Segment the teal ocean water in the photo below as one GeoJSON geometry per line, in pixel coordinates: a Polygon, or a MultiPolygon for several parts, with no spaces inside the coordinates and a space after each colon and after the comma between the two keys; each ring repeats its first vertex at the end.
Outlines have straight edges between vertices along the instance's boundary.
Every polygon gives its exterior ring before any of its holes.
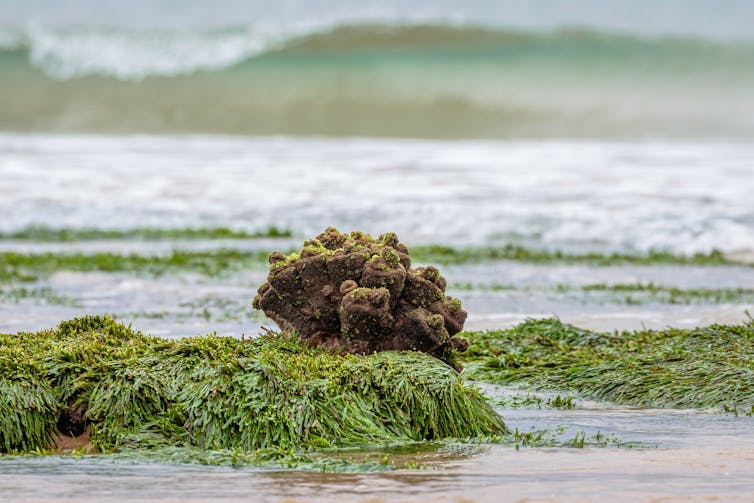
{"type": "Polygon", "coordinates": [[[119,26],[42,26],[6,27],[0,36],[0,130],[19,132],[194,133],[245,135],[297,135],[438,138],[597,138],[620,139],[664,138],[749,140],[754,136],[754,41],[697,35],[613,33],[600,28],[513,28],[443,22],[427,23],[360,22],[313,29],[261,30],[247,26],[174,28],[119,26]]]}

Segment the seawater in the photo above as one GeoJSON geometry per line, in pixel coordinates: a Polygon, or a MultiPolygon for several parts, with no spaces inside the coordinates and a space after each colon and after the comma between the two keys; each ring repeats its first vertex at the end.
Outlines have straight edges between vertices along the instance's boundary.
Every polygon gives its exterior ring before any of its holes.
{"type": "Polygon", "coordinates": [[[394,230],[407,244],[491,245],[509,243],[533,247],[575,251],[636,252],[658,249],[689,254],[717,250],[747,254],[754,252],[754,146],[750,143],[720,142],[488,141],[453,141],[353,139],[311,139],[272,137],[33,135],[4,134],[0,136],[1,231],[9,232],[29,226],[121,228],[144,227],[227,226],[254,231],[276,226],[291,229],[298,236],[315,235],[331,224],[343,231],[357,229],[376,234],[394,230]]]}
{"type": "MultiPolygon", "coordinates": [[[[7,134],[0,136],[0,227],[7,232],[34,225],[74,228],[180,227],[221,225],[257,231],[272,225],[292,228],[300,240],[329,225],[378,233],[393,229],[407,243],[488,244],[511,243],[574,250],[637,251],[663,247],[683,254],[719,248],[727,252],[752,251],[751,161],[754,147],[742,142],[533,142],[262,138],[7,134]]],[[[620,441],[653,444],[645,448],[524,448],[496,445],[465,455],[443,453],[420,460],[431,469],[366,474],[244,469],[120,461],[107,457],[0,457],[0,499],[15,501],[233,501],[253,499],[261,501],[500,501],[501,497],[564,501],[632,501],[666,497],[712,498],[747,501],[753,492],[751,418],[719,415],[706,411],[642,410],[603,404],[583,404],[573,411],[500,410],[510,427],[524,431],[565,426],[570,436],[578,432],[614,434],[620,441]]],[[[222,335],[255,335],[266,321],[248,317],[250,299],[266,272],[260,268],[224,280],[185,274],[154,279],[123,274],[58,272],[37,285],[76,299],[77,306],[47,304],[36,299],[0,303],[0,331],[9,332],[47,328],[75,315],[106,312],[155,336],[174,337],[217,331],[222,335]]],[[[595,306],[561,297],[535,296],[521,291],[476,293],[456,291],[470,313],[468,328],[499,328],[532,316],[561,315],[563,320],[599,329],[681,326],[742,321],[747,306],[595,306]]],[[[684,287],[751,288],[752,267],[620,267],[600,268],[499,263],[441,268],[451,283],[511,283],[519,287],[560,284],[657,282],[684,287]]],[[[173,248],[290,246],[292,241],[262,242],[180,242],[2,243],[2,250],[167,253],[173,248]]]]}
{"type": "MultiPolygon", "coordinates": [[[[657,249],[683,254],[704,253],[716,249],[743,257],[754,255],[754,164],[754,147],[744,142],[456,141],[365,139],[306,139],[286,137],[128,136],[0,134],[1,231],[8,232],[39,225],[63,228],[203,227],[228,226],[253,232],[273,226],[292,229],[295,238],[282,240],[177,241],[152,242],[136,240],[59,243],[1,242],[1,251],[166,254],[173,250],[210,250],[222,247],[287,251],[332,224],[342,231],[361,230],[377,235],[392,230],[408,245],[437,243],[460,247],[513,244],[539,249],[639,253],[657,249]]],[[[442,267],[452,295],[461,299],[469,312],[468,329],[505,328],[531,317],[559,316],[563,321],[598,330],[680,327],[742,322],[752,302],[671,304],[652,302],[630,304],[603,293],[563,292],[558,287],[597,284],[654,284],[667,287],[750,289],[754,282],[754,268],[742,266],[723,267],[539,265],[507,262],[442,267]],[[485,284],[511,287],[495,291],[484,290],[485,284]],[[482,287],[454,290],[454,285],[482,287]]],[[[153,335],[179,337],[216,331],[219,335],[253,336],[271,321],[250,309],[249,302],[267,274],[262,267],[226,278],[207,278],[190,273],[152,278],[124,274],[59,272],[28,288],[49,288],[65,301],[56,304],[33,297],[0,302],[0,330],[7,332],[48,329],[62,320],[86,314],[108,313],[153,335]]]]}
{"type": "MultiPolygon", "coordinates": [[[[132,501],[136,499],[165,502],[180,501],[357,501],[364,502],[403,501],[492,502],[526,499],[537,501],[602,501],[609,496],[612,501],[653,501],[657,499],[718,499],[726,501],[749,501],[754,488],[750,473],[754,458],[752,418],[722,416],[703,411],[634,409],[590,402],[575,410],[500,410],[510,427],[525,431],[564,426],[570,436],[578,431],[618,436],[622,441],[642,444],[635,448],[520,448],[492,445],[469,456],[440,453],[419,457],[426,469],[364,474],[354,473],[322,473],[292,470],[266,470],[116,461],[103,457],[48,457],[0,458],[0,494],[14,501],[132,501]]],[[[507,391],[490,386],[487,392],[493,394],[507,391]]]]}
{"type": "Polygon", "coordinates": [[[754,135],[754,41],[749,37],[720,38],[703,33],[670,36],[658,33],[605,31],[599,27],[524,29],[498,24],[463,24],[450,19],[420,23],[379,21],[297,28],[295,23],[275,30],[249,26],[174,28],[93,25],[0,27],[0,130],[58,132],[268,134],[429,138],[599,138],[626,139],[660,138],[750,140],[754,135]]]}

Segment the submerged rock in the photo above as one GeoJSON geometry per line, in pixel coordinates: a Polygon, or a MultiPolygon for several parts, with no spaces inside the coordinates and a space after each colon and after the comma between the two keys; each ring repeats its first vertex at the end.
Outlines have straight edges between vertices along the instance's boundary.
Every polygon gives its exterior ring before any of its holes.
{"type": "Polygon", "coordinates": [[[411,268],[408,248],[391,232],[374,239],[361,231],[343,235],[331,227],[312,240],[307,240],[299,253],[285,256],[277,251],[270,256],[270,272],[267,280],[259,289],[252,306],[262,310],[283,329],[295,331],[309,345],[341,350],[347,353],[364,354],[390,350],[410,350],[428,353],[448,363],[458,370],[462,368],[454,361],[453,353],[468,349],[468,340],[454,336],[462,330],[467,314],[462,308],[459,300],[445,295],[446,281],[433,266],[411,268]]]}

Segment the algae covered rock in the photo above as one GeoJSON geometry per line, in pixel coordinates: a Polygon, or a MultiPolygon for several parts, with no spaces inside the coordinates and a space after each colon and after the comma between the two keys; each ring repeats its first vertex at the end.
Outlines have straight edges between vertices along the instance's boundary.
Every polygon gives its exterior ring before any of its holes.
{"type": "Polygon", "coordinates": [[[270,272],[267,280],[259,289],[252,306],[262,310],[283,329],[297,332],[305,343],[330,349],[340,349],[347,353],[364,354],[390,350],[410,350],[428,353],[460,369],[453,359],[454,351],[465,351],[469,345],[466,339],[454,336],[462,330],[467,314],[462,308],[460,301],[445,295],[446,281],[433,266],[412,268],[408,248],[391,232],[375,238],[360,232],[343,234],[330,227],[314,239],[306,241],[300,252],[285,256],[277,251],[270,256],[270,272]]]}
{"type": "Polygon", "coordinates": [[[163,450],[168,459],[214,459],[231,449],[233,462],[240,457],[254,463],[265,461],[274,453],[309,452],[317,449],[499,435],[507,431],[501,417],[494,411],[481,392],[441,362],[421,353],[382,353],[364,357],[334,354],[271,332],[249,341],[212,335],[170,340],[150,337],[103,316],[93,316],[62,322],[56,329],[15,335],[0,333],[0,454],[54,449],[61,437],[86,436],[92,450],[106,452],[137,450],[141,452],[163,450]]]}

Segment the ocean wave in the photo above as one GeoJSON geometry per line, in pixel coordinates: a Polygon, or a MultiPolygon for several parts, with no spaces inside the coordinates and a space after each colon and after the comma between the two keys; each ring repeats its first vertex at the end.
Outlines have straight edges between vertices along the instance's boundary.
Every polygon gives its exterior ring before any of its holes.
{"type": "Polygon", "coordinates": [[[0,51],[5,86],[0,86],[0,101],[5,104],[0,119],[0,130],[21,131],[260,134],[453,138],[565,137],[612,138],[660,137],[754,138],[754,43],[668,37],[642,37],[572,29],[545,32],[508,30],[473,26],[372,24],[350,25],[299,33],[241,27],[198,31],[142,30],[91,28],[29,28],[20,34],[0,36],[8,48],[0,51]]]}
{"type": "Polygon", "coordinates": [[[301,53],[335,53],[367,51],[376,52],[412,51],[461,52],[478,56],[508,55],[545,50],[553,51],[555,56],[568,56],[567,51],[592,52],[611,51],[618,55],[634,55],[653,51],[672,52],[678,57],[705,54],[736,57],[754,53],[754,44],[747,42],[724,42],[686,37],[643,37],[571,28],[548,31],[524,31],[488,27],[445,24],[388,24],[374,23],[336,26],[298,26],[290,28],[241,26],[218,29],[181,30],[113,27],[53,27],[33,26],[23,29],[7,27],[0,29],[0,50],[23,50],[27,52],[30,62],[52,78],[67,79],[91,75],[108,76],[123,80],[141,80],[150,76],[178,76],[200,71],[224,69],[262,55],[301,53]]]}
{"type": "Polygon", "coordinates": [[[123,80],[140,80],[149,76],[172,76],[190,73],[200,70],[215,70],[236,64],[264,50],[273,38],[244,27],[202,31],[150,30],[138,30],[122,28],[79,27],[75,28],[45,28],[36,26],[28,29],[21,33],[0,32],[0,46],[12,49],[26,49],[31,63],[53,78],[67,79],[89,75],[104,75],[123,80]]]}

